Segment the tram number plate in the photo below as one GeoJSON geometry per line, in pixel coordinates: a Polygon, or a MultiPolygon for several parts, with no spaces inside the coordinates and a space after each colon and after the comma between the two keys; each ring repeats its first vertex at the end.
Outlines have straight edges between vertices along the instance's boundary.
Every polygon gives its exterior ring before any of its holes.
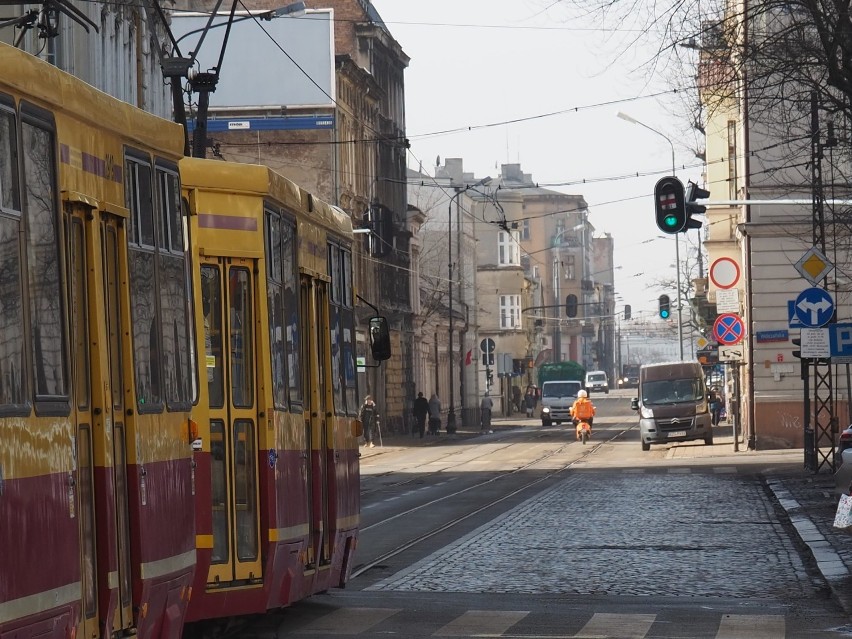
{"type": "Polygon", "coordinates": [[[685,437],[687,433],[685,432],[687,431],[673,431],[668,434],[668,437],[685,437]]]}

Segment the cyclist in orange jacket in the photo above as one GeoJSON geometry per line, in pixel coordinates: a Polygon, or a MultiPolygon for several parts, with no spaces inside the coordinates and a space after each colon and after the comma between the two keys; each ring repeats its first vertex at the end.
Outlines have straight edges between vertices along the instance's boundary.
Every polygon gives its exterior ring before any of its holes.
{"type": "Polygon", "coordinates": [[[590,434],[592,429],[593,420],[596,410],[592,402],[588,398],[588,394],[584,389],[577,392],[577,399],[572,406],[570,410],[576,430],[578,440],[581,434],[580,422],[586,422],[589,426],[590,434]]]}

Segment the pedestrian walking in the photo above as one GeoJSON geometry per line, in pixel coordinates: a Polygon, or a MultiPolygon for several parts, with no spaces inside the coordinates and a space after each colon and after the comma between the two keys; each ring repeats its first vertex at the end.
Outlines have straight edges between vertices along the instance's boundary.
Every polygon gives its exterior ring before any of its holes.
{"type": "Polygon", "coordinates": [[[525,394],[524,401],[524,406],[526,413],[526,417],[533,417],[536,401],[536,397],[534,389],[532,387],[528,387],[525,394]]]}
{"type": "Polygon", "coordinates": [[[413,412],[420,439],[424,438],[426,422],[429,412],[429,403],[424,396],[422,392],[418,392],[417,398],[414,401],[413,408],[413,412]]]}
{"type": "Polygon", "coordinates": [[[439,398],[436,393],[433,393],[428,403],[428,413],[429,435],[438,435],[441,423],[441,403],[439,398]]]}
{"type": "Polygon", "coordinates": [[[491,421],[493,406],[493,402],[487,390],[485,396],[482,398],[480,406],[481,428],[481,433],[490,433],[494,431],[491,428],[491,421]]]}
{"type": "Polygon", "coordinates": [[[365,441],[365,445],[370,448],[374,447],[373,439],[374,429],[378,419],[378,414],[376,405],[371,395],[367,395],[358,413],[358,419],[362,422],[363,426],[365,441]]]}
{"type": "Polygon", "coordinates": [[[512,386],[512,402],[514,409],[518,412],[522,411],[521,405],[522,399],[522,395],[521,390],[519,386],[512,386]]]}

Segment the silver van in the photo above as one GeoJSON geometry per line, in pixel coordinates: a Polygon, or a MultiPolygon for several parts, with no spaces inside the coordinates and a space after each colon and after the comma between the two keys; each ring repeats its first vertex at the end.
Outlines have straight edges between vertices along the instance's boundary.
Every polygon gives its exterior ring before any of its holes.
{"type": "Polygon", "coordinates": [[[674,362],[642,366],[639,375],[639,397],[632,399],[632,408],[639,413],[640,434],[642,450],[647,452],[652,444],[662,444],[670,442],[703,439],[706,445],[713,445],[713,436],[711,416],[709,409],[708,394],[701,365],[697,362],[674,362]]]}
{"type": "Polygon", "coordinates": [[[577,394],[583,387],[581,381],[565,380],[566,381],[545,381],[542,386],[541,404],[542,402],[541,421],[543,426],[549,426],[553,423],[558,424],[572,421],[570,409],[577,398],[577,394]]]}

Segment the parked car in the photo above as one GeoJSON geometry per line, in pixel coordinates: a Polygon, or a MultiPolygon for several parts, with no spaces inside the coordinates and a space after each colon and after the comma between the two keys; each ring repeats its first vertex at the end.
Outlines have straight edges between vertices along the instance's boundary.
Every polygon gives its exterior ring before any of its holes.
{"type": "Polygon", "coordinates": [[[835,485],[835,494],[839,496],[844,493],[849,494],[852,483],[852,445],[843,450],[841,454],[834,459],[839,465],[834,475],[835,485]]]}
{"type": "Polygon", "coordinates": [[[836,459],[837,463],[840,463],[840,457],[843,451],[852,447],[852,423],[847,428],[840,433],[837,450],[836,451],[836,459]]]}

